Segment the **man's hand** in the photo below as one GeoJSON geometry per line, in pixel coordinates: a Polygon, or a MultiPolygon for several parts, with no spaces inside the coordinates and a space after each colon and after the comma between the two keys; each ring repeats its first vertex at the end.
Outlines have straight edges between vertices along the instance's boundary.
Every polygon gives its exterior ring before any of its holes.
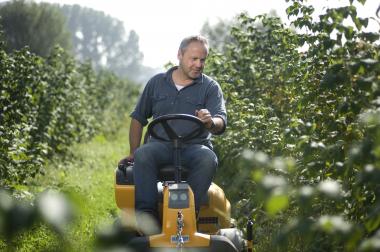
{"type": "Polygon", "coordinates": [[[211,115],[209,111],[206,109],[195,110],[195,115],[202,121],[207,129],[209,129],[211,128],[213,124],[213,120],[211,115]]]}
{"type": "Polygon", "coordinates": [[[134,160],[134,158],[131,154],[130,156],[128,156],[124,158],[119,161],[118,166],[127,166],[133,164],[134,160]]]}

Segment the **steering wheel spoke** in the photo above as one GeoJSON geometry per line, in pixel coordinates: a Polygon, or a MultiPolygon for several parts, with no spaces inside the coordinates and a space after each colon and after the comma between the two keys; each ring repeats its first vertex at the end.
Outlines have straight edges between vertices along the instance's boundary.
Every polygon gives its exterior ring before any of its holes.
{"type": "Polygon", "coordinates": [[[177,139],[181,137],[173,130],[173,129],[168,123],[168,121],[162,121],[161,123],[166,133],[170,139],[177,139]]]}

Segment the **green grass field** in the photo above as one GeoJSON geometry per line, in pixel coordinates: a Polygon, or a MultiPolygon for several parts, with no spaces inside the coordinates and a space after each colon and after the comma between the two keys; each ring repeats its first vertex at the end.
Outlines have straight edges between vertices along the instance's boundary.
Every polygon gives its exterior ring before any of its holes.
{"type": "Polygon", "coordinates": [[[97,230],[103,226],[110,225],[118,214],[118,210],[114,200],[114,171],[118,161],[128,153],[128,137],[127,126],[115,136],[108,139],[103,136],[96,136],[91,142],[74,145],[71,149],[72,154],[64,162],[60,159],[56,159],[48,164],[46,168],[46,173],[30,181],[29,185],[20,187],[22,190],[32,192],[32,194],[36,194],[47,189],[54,189],[65,193],[73,204],[74,211],[76,216],[73,222],[68,226],[64,236],[59,236],[49,228],[43,225],[36,225],[32,230],[22,233],[16,238],[12,240],[10,246],[6,246],[5,243],[0,241],[0,251],[4,250],[13,251],[94,251],[94,241],[97,230]]]}

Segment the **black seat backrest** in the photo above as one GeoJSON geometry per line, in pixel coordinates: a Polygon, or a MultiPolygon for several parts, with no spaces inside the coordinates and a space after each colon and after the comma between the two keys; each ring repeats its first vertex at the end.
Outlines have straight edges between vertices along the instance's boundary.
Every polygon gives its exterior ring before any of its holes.
{"type": "MultiPolygon", "coordinates": [[[[175,166],[173,165],[166,165],[162,167],[161,167],[159,171],[158,181],[175,181],[175,166]]],[[[182,166],[181,173],[181,177],[182,181],[186,181],[188,176],[188,170],[187,168],[182,166]]]]}
{"type": "MultiPolygon", "coordinates": [[[[119,165],[117,169],[116,170],[116,184],[123,185],[132,185],[134,184],[133,173],[133,165],[119,165]]],[[[162,167],[161,167],[159,172],[158,181],[164,182],[165,181],[175,181],[175,166],[173,165],[166,165],[162,167]]],[[[188,174],[188,170],[186,167],[182,167],[181,174],[182,181],[183,181],[187,180],[188,174]]]]}

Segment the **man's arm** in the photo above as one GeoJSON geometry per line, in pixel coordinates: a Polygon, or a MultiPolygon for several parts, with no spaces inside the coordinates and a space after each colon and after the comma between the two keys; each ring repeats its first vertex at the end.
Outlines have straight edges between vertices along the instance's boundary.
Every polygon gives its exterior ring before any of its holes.
{"type": "Polygon", "coordinates": [[[129,158],[132,159],[134,158],[134,153],[136,149],[140,146],[142,135],[142,131],[143,127],[141,123],[137,120],[133,118],[132,117],[129,134],[130,150],[129,158]]]}
{"type": "Polygon", "coordinates": [[[212,122],[208,125],[205,127],[213,134],[223,131],[224,127],[225,129],[224,120],[222,118],[218,117],[212,117],[211,120],[212,120],[214,124],[213,126],[212,122]]]}

